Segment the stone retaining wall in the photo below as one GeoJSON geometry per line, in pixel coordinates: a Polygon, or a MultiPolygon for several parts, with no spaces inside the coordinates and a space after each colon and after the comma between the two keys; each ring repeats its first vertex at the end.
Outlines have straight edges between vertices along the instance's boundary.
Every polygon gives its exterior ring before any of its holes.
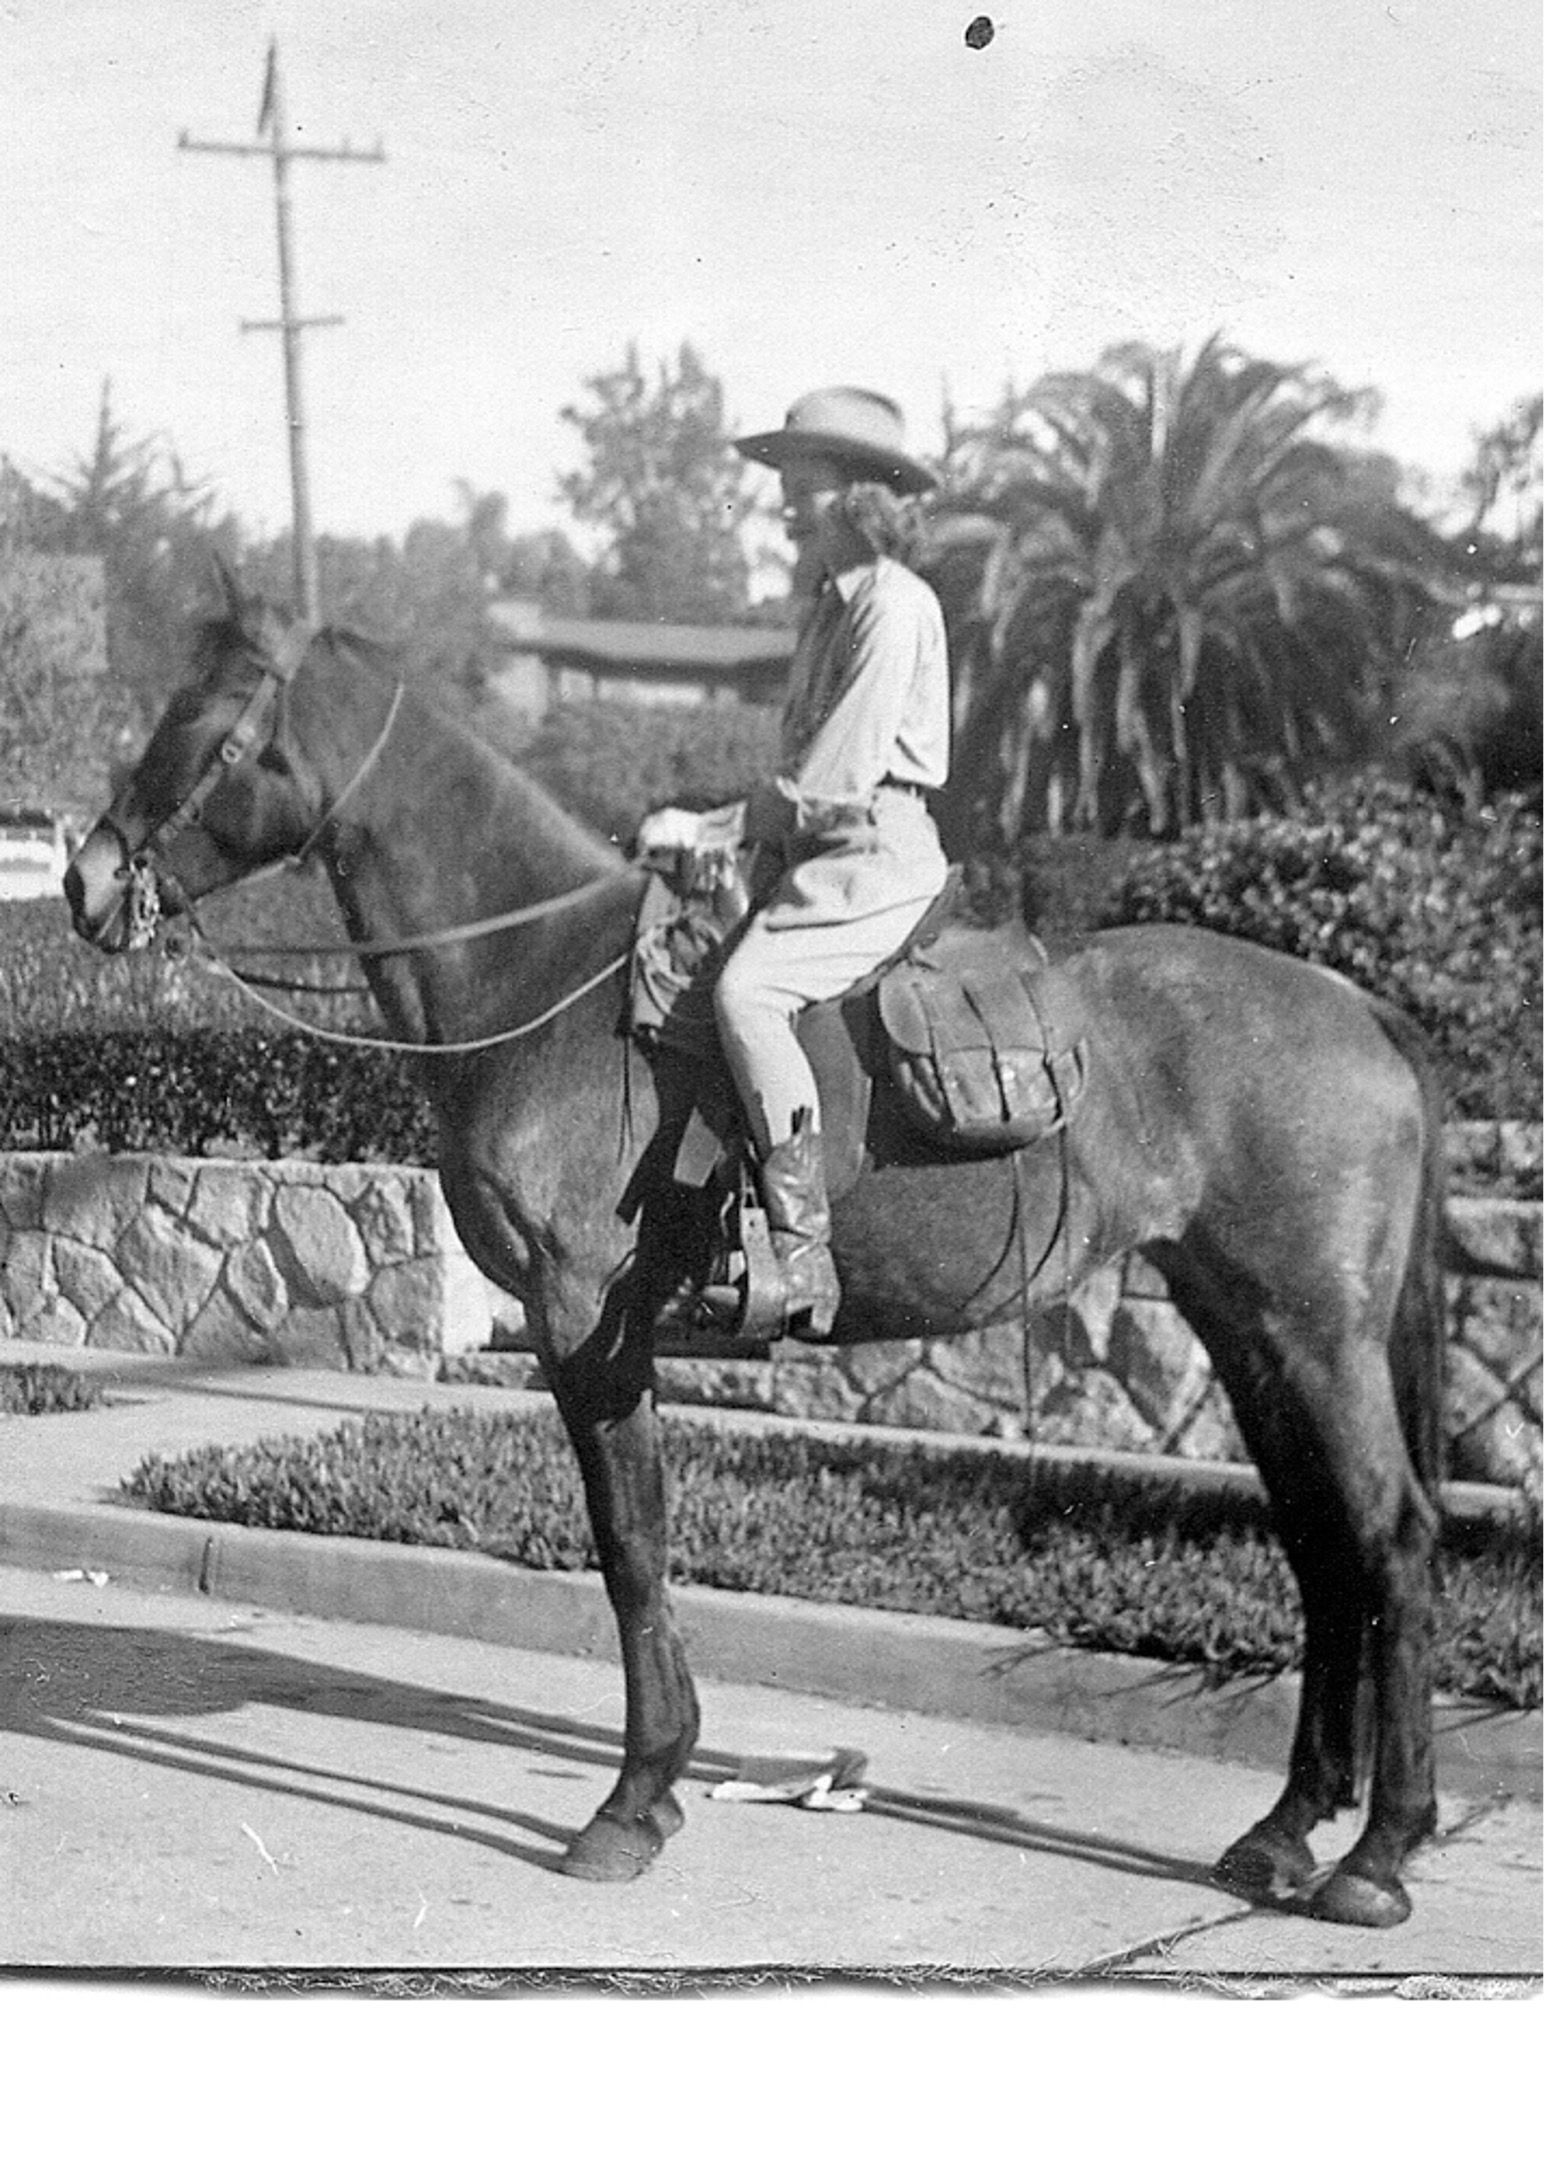
{"type": "MultiPolygon", "coordinates": [[[[501,1317],[505,1340],[518,1340],[519,1314],[480,1278],[457,1241],[432,1170],[59,1154],[0,1156],[0,1337],[184,1356],[200,1362],[280,1362],[419,1376],[435,1374],[446,1357],[487,1345],[501,1317]]],[[[1031,1434],[1040,1441],[1227,1462],[1244,1458],[1232,1416],[1202,1350],[1146,1262],[1133,1257],[1092,1277],[1070,1302],[1035,1313],[1028,1362],[1014,1324],[954,1340],[894,1342],[833,1351],[782,1343],[765,1362],[695,1358],[673,1368],[676,1399],[738,1403],[791,1415],[979,1433],[1025,1431],[1028,1363],[1031,1434]]],[[[1541,1438],[1541,1202],[1460,1196],[1450,1203],[1448,1475],[1485,1482],[1517,1483],[1539,1477],[1541,1438]]],[[[1517,1168],[1529,1150],[1510,1145],[1517,1168]]]]}
{"type": "MultiPolygon", "coordinates": [[[[1135,1255],[1090,1277],[1069,1301],[1033,1313],[1029,1361],[1030,1415],[1026,1417],[1027,1365],[1017,1324],[949,1340],[889,1343],[838,1350],[779,1344],[769,1362],[758,1405],[784,1414],[981,1433],[1027,1434],[1039,1443],[1136,1451],[1202,1461],[1246,1461],[1232,1412],[1199,1342],[1168,1300],[1162,1281],[1148,1263],[1135,1255]]],[[[1457,1270],[1447,1278],[1449,1364],[1446,1396],[1447,1476],[1487,1483],[1519,1484],[1539,1479],[1541,1459],[1541,1205],[1537,1202],[1460,1199],[1450,1204],[1456,1262],[1508,1268],[1517,1280],[1457,1270]]],[[[714,1381],[706,1370],[696,1400],[713,1399],[714,1381]]],[[[725,1374],[718,1399],[727,1400],[734,1384],[725,1374]]]]}
{"type": "Polygon", "coordinates": [[[434,1374],[445,1355],[486,1343],[491,1325],[491,1294],[456,1240],[434,1171],[408,1168],[69,1154],[0,1154],[0,1337],[182,1356],[199,1362],[303,1364],[414,1376],[434,1374]]]}
{"type": "MultiPolygon", "coordinates": [[[[1246,1460],[1232,1413],[1199,1342],[1174,1310],[1154,1269],[1133,1255],[1087,1281],[1072,1300],[1034,1313],[1027,1361],[1017,1324],[953,1340],[897,1342],[840,1350],[779,1344],[761,1367],[730,1360],[684,1359],[673,1366],[667,1389],[676,1400],[743,1405],[784,1415],[981,1434],[1029,1434],[1042,1444],[1092,1446],[1203,1461],[1246,1460]]],[[[1484,1483],[1540,1485],[1542,1422],[1542,1129],[1521,1123],[1452,1124],[1445,1133],[1453,1197],[1449,1203],[1447,1476],[1484,1483]]]]}

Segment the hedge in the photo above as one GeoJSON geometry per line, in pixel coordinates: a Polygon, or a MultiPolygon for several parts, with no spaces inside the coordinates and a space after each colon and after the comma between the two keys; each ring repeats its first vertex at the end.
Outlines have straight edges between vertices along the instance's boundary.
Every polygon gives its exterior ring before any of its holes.
{"type": "Polygon", "coordinates": [[[1327,965],[1402,1008],[1421,1025],[1436,1050],[1451,1117],[1539,1119],[1541,1113],[1542,909],[1542,829],[1539,797],[1513,793],[1473,807],[1462,795],[1367,774],[1312,791],[1304,811],[1199,829],[1174,844],[1149,848],[1131,862],[1103,916],[1106,923],[1169,922],[1197,924],[1327,965]]]}
{"type": "MultiPolygon", "coordinates": [[[[1326,964],[1408,1010],[1434,1042],[1450,1117],[1538,1120],[1541,1106],[1541,820],[1539,796],[1504,795],[1477,806],[1456,795],[1368,774],[1312,792],[1305,812],[1203,828],[1168,846],[1031,839],[1024,860],[1028,888],[1048,930],[1077,934],[1097,924],[1163,921],[1199,924],[1326,964]]],[[[371,1050],[337,1049],[254,1022],[251,1001],[199,963],[157,950],[125,961],[103,960],[73,936],[61,901],[0,906],[0,1147],[95,1146],[373,1160],[432,1160],[434,1136],[408,1063],[371,1050]]],[[[321,881],[283,876],[211,904],[210,919],[230,941],[330,942],[342,933],[321,881]]],[[[367,1033],[375,1010],[366,999],[294,999],[296,1009],[367,1033]]],[[[711,720],[661,715],[659,770],[711,720]]],[[[756,755],[758,715],[742,714],[735,755],[756,755]]],[[[568,725],[549,741],[577,759],[585,739],[568,725]]],[[[603,771],[616,761],[611,740],[591,746],[603,771]]]]}
{"type": "Polygon", "coordinates": [[[408,1060],[384,1051],[329,1044],[301,1034],[163,1029],[72,1030],[38,1038],[0,1040],[0,1149],[170,1153],[275,1159],[301,1157],[328,1162],[434,1163],[437,1153],[434,1121],[408,1060]]]}

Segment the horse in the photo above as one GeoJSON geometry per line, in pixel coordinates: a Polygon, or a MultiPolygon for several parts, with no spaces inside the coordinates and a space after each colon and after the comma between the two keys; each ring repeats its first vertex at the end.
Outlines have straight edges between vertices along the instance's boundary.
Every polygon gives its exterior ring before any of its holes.
{"type": "MultiPolygon", "coordinates": [[[[1436,1824],[1429,1633],[1443,1383],[1441,1107],[1418,1030],[1332,971],[1204,930],[1152,924],[1097,932],[1046,968],[1088,1051],[1085,1095],[1059,1140],[988,1158],[863,1141],[832,1205],[841,1342],[958,1334],[1066,1294],[1092,1270],[1129,1251],[1146,1255],[1209,1354],[1262,1481],[1302,1599],[1305,1636],[1300,1708],[1282,1795],[1218,1861],[1214,1879],[1240,1896],[1350,1925],[1393,1926],[1411,1913],[1402,1862],[1436,1824]],[[1362,1803],[1357,1839],[1333,1867],[1315,1862],[1311,1828],[1362,1803]]],[[[716,1224],[674,1171],[696,1086],[683,1059],[648,1056],[623,1025],[624,987],[645,873],[404,677],[389,649],[344,629],[301,624],[227,582],[227,612],[204,627],[189,676],[65,874],[74,928],[107,954],[143,940],[149,923],[278,862],[321,856],[359,964],[394,1037],[414,1048],[439,1129],[439,1172],[455,1227],[477,1265],[524,1306],[541,1367],[576,1451],[627,1688],[620,1775],[560,1861],[569,1876],[617,1883],[640,1875],[685,1820],[675,1791],[700,1731],[697,1697],[667,1591],[667,1494],[652,1390],[658,1314],[710,1260],[716,1224]]]]}

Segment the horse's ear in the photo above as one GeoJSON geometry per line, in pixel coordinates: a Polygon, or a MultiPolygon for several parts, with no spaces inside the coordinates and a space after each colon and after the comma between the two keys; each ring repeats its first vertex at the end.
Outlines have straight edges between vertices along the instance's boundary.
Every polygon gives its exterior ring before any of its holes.
{"type": "Polygon", "coordinates": [[[244,603],[243,595],[234,571],[222,553],[217,550],[213,554],[213,564],[228,617],[234,621],[240,619],[244,603]]]}

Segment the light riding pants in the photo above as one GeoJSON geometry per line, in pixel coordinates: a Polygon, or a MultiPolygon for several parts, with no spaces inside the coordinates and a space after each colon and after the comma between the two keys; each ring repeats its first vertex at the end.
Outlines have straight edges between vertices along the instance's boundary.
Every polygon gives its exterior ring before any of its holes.
{"type": "Polygon", "coordinates": [[[921,920],[946,881],[947,867],[932,823],[920,802],[898,797],[886,799],[867,840],[794,865],[736,942],[716,982],[715,1007],[720,1037],[760,1156],[791,1136],[797,1111],[806,1110],[814,1127],[820,1124],[818,1095],[813,1073],[795,1035],[795,1021],[804,1007],[842,994],[896,952],[921,920]]]}

